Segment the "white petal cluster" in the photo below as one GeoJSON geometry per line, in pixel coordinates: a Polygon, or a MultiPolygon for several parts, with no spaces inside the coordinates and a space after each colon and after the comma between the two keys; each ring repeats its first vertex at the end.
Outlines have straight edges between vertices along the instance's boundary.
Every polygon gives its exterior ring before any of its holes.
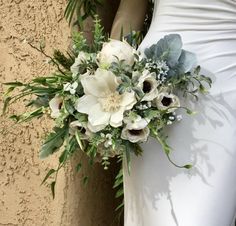
{"type": "Polygon", "coordinates": [[[133,143],[142,142],[146,142],[148,138],[150,131],[148,127],[149,120],[145,119],[140,116],[138,116],[133,119],[129,118],[124,119],[124,121],[126,124],[127,125],[123,128],[121,136],[122,139],[128,140],[133,143]]]}
{"type": "Polygon", "coordinates": [[[60,112],[63,102],[63,101],[62,97],[59,96],[57,95],[49,101],[49,106],[51,110],[51,117],[54,118],[58,118],[60,116],[60,112]]]}
{"type": "Polygon", "coordinates": [[[123,60],[125,61],[125,64],[132,66],[134,63],[135,58],[134,55],[134,50],[127,42],[123,41],[124,42],[120,41],[111,39],[109,42],[104,43],[102,48],[100,52],[97,57],[98,62],[101,68],[108,68],[113,62],[117,62],[123,60]]]}
{"type": "Polygon", "coordinates": [[[75,82],[71,84],[72,83],[68,83],[64,84],[63,88],[64,90],[65,91],[69,91],[73,96],[76,92],[76,90],[78,86],[78,82],[75,81],[75,82]]]}
{"type": "Polygon", "coordinates": [[[176,109],[180,107],[180,103],[179,98],[175,95],[171,93],[164,92],[160,92],[157,97],[154,101],[155,104],[158,109],[163,110],[167,110],[167,112],[172,112],[176,110],[176,109]]]}
{"type": "Polygon", "coordinates": [[[94,75],[89,76],[81,78],[81,83],[84,89],[85,95],[78,99],[75,104],[75,109],[79,112],[84,113],[88,115],[88,128],[93,132],[97,132],[103,129],[108,125],[110,125],[113,127],[118,127],[122,125],[123,115],[126,110],[130,110],[136,102],[136,100],[134,92],[125,92],[121,95],[117,92],[117,88],[119,84],[117,77],[111,72],[103,69],[97,69],[94,75]]]}

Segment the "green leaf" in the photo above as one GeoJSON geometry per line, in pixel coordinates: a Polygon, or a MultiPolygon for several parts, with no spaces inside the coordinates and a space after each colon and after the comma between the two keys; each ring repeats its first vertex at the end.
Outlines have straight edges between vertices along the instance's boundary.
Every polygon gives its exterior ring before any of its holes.
{"type": "Polygon", "coordinates": [[[15,87],[24,86],[24,84],[20,82],[16,81],[17,82],[11,82],[3,83],[3,85],[5,85],[15,87]]]}
{"type": "Polygon", "coordinates": [[[65,149],[59,158],[59,160],[60,164],[64,164],[69,157],[73,154],[77,147],[76,142],[76,141],[75,137],[70,137],[70,139],[67,133],[66,137],[68,138],[65,138],[67,144],[66,145],[65,149]]]}
{"type": "Polygon", "coordinates": [[[55,197],[55,189],[56,181],[53,181],[50,186],[51,188],[51,190],[52,194],[54,200],[55,197]]]}
{"type": "Polygon", "coordinates": [[[124,201],[122,201],[122,203],[114,210],[117,211],[121,209],[123,209],[124,205],[124,201]]]}
{"type": "Polygon", "coordinates": [[[78,173],[81,169],[82,168],[82,164],[80,162],[78,165],[77,163],[76,170],[78,173]]]}
{"type": "Polygon", "coordinates": [[[67,70],[70,71],[70,68],[74,62],[69,56],[69,58],[65,56],[62,52],[58,50],[54,50],[53,56],[55,61],[61,65],[62,66],[67,70]]]}
{"type": "Polygon", "coordinates": [[[130,164],[131,160],[130,151],[133,149],[130,148],[131,146],[130,142],[126,142],[125,148],[126,160],[128,171],[129,175],[130,173],[130,169],[131,165],[130,164]]]}
{"type": "Polygon", "coordinates": [[[45,183],[50,176],[56,172],[56,170],[54,169],[50,169],[43,180],[41,184],[41,185],[45,183]]]}
{"type": "Polygon", "coordinates": [[[120,186],[123,186],[123,168],[121,168],[118,173],[115,179],[115,184],[114,182],[113,188],[116,188],[120,186]]]}
{"type": "Polygon", "coordinates": [[[124,195],[124,192],[123,187],[119,189],[116,193],[115,197],[118,198],[124,195]]]}
{"type": "Polygon", "coordinates": [[[88,177],[86,176],[84,176],[83,179],[83,185],[87,185],[88,181],[88,177]]]}
{"type": "Polygon", "coordinates": [[[81,134],[78,130],[75,134],[76,140],[81,150],[84,151],[84,147],[82,142],[80,138],[80,134],[81,134]]]}
{"type": "Polygon", "coordinates": [[[5,114],[6,113],[6,109],[7,109],[12,98],[11,97],[7,97],[4,101],[4,106],[3,107],[2,114],[5,114]]]}
{"type": "Polygon", "coordinates": [[[195,54],[191,52],[183,50],[182,49],[181,57],[180,55],[179,62],[179,73],[182,74],[180,73],[185,73],[191,71],[196,64],[197,63],[197,59],[195,54]]]}
{"type": "Polygon", "coordinates": [[[188,164],[184,166],[184,168],[189,169],[191,169],[193,166],[190,164],[188,164]]]}
{"type": "Polygon", "coordinates": [[[59,149],[63,144],[65,136],[68,132],[68,128],[69,127],[65,126],[62,128],[55,127],[54,130],[55,132],[50,133],[45,142],[42,146],[41,149],[40,154],[40,158],[43,159],[47,157],[55,152],[59,150],[59,149]]]}
{"type": "Polygon", "coordinates": [[[41,108],[37,108],[36,110],[30,112],[26,112],[22,114],[17,116],[18,115],[12,115],[10,118],[14,120],[16,120],[17,123],[20,123],[32,120],[33,118],[37,118],[41,117],[44,113],[44,107],[39,107],[41,108]]]}

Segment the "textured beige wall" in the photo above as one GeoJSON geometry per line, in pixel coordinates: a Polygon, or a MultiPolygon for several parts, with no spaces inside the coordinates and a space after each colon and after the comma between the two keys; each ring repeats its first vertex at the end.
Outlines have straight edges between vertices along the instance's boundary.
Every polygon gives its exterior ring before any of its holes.
{"type": "MultiPolygon", "coordinates": [[[[49,187],[39,185],[45,175],[46,170],[57,165],[57,161],[56,157],[51,157],[44,161],[38,160],[38,152],[42,139],[51,126],[50,120],[46,118],[35,120],[29,124],[16,125],[3,115],[0,120],[0,226],[104,226],[116,225],[113,210],[115,206],[113,199],[114,192],[110,189],[112,184],[111,179],[114,173],[104,173],[100,166],[93,168],[86,165],[86,161],[82,160],[84,163],[84,168],[81,174],[77,174],[74,169],[77,162],[82,158],[78,155],[61,171],[56,188],[56,199],[52,200],[49,187]],[[81,182],[82,175],[90,175],[90,181],[85,188],[81,182]]],[[[51,54],[53,49],[57,48],[66,50],[69,43],[69,37],[70,31],[66,22],[63,17],[66,0],[0,0],[0,82],[12,81],[16,79],[26,81],[38,75],[46,75],[53,69],[46,62],[44,57],[33,49],[28,46],[23,40],[27,39],[31,40],[36,44],[44,38],[46,41],[46,52],[51,54]]],[[[19,113],[23,111],[22,103],[18,103],[10,108],[10,113],[19,113]]],[[[0,108],[2,108],[2,96],[4,89],[1,83],[0,88],[0,108]]]]}

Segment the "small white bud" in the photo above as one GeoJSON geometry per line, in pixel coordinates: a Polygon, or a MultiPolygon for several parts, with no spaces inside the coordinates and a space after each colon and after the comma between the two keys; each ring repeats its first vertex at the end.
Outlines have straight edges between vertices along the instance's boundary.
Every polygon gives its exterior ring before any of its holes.
{"type": "Polygon", "coordinates": [[[173,122],[169,120],[167,121],[167,125],[171,125],[173,122]]]}

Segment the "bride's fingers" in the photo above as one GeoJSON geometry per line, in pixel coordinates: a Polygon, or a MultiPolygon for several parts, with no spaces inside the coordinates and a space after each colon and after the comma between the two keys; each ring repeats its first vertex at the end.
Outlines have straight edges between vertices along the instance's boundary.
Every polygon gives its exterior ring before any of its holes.
{"type": "Polygon", "coordinates": [[[121,32],[121,30],[124,36],[130,33],[131,30],[141,31],[144,21],[147,8],[148,0],[121,0],[120,4],[113,23],[111,33],[111,38],[116,39],[120,39],[121,32]]]}

